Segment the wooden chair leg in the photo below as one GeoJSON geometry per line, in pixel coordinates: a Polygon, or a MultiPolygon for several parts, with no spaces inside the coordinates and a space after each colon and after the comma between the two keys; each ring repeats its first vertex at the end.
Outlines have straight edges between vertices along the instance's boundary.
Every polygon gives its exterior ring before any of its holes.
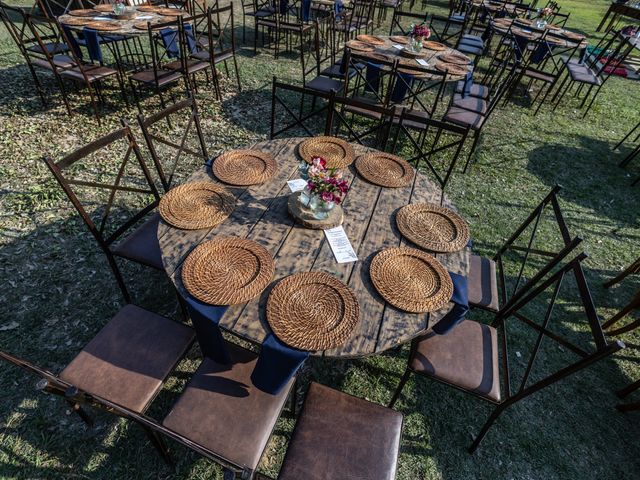
{"type": "MultiPolygon", "coordinates": [[[[602,325],[602,329],[607,329],[612,326],[629,313],[634,310],[640,308],[640,292],[638,292],[633,300],[627,305],[623,308],[610,319],[602,325]]],[[[640,324],[640,319],[639,319],[632,322],[628,325],[619,329],[612,331],[607,332],[608,335],[615,335],[629,331],[633,329],[640,324]]]]}
{"type": "Polygon", "coordinates": [[[170,455],[166,444],[160,435],[155,431],[145,427],[142,427],[145,433],[150,441],[159,453],[163,459],[170,467],[174,467],[174,463],[170,455]]]}
{"type": "Polygon", "coordinates": [[[640,257],[622,272],[611,280],[603,284],[604,288],[608,288],[620,282],[629,275],[635,273],[640,273],[640,257]]]}
{"type": "Polygon", "coordinates": [[[485,423],[480,432],[468,450],[469,453],[474,453],[484,438],[485,438],[488,431],[498,418],[504,409],[504,407],[498,406],[492,413],[485,423]]]}

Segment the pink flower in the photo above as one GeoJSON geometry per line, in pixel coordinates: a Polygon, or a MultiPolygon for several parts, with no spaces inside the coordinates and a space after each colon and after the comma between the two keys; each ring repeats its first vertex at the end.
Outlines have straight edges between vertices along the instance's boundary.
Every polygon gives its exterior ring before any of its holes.
{"type": "Polygon", "coordinates": [[[331,193],[326,191],[321,193],[321,199],[326,202],[330,202],[334,201],[334,195],[331,193]]]}
{"type": "Polygon", "coordinates": [[[321,157],[314,157],[312,161],[313,165],[321,169],[325,169],[326,167],[326,160],[321,157]]]}

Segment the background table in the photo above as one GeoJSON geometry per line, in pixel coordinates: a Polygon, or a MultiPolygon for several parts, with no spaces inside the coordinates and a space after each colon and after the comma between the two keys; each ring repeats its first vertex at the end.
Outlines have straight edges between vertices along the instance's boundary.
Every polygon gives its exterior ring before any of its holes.
{"type": "Polygon", "coordinates": [[[618,17],[622,16],[635,19],[640,21],[640,8],[635,7],[631,5],[617,3],[613,2],[610,6],[602,20],[598,26],[595,32],[599,32],[605,24],[610,15],[612,16],[611,20],[605,31],[609,31],[613,26],[618,17]]]}
{"type": "MultiPolygon", "coordinates": [[[[352,51],[359,56],[366,57],[371,57],[371,61],[375,62],[376,58],[370,54],[383,55],[390,61],[401,57],[400,64],[409,71],[412,66],[421,68],[425,68],[418,63],[416,58],[405,57],[400,55],[400,50],[396,49],[393,45],[409,46],[408,45],[393,41],[391,37],[402,37],[402,35],[388,36],[374,35],[385,43],[377,45],[368,44],[376,50],[369,52],[361,51],[354,48],[352,51]]],[[[464,53],[445,45],[447,49],[439,51],[433,50],[423,47],[420,53],[424,52],[424,56],[418,57],[424,60],[429,64],[427,68],[435,69],[435,66],[439,63],[445,63],[438,61],[437,56],[443,54],[455,54],[467,57],[464,53]]],[[[458,81],[464,78],[464,75],[456,75],[448,74],[446,78],[447,82],[451,82],[458,81]]],[[[416,75],[416,78],[423,79],[427,79],[438,78],[434,75],[425,74],[423,75],[416,75]]],[[[461,67],[469,69],[469,65],[461,67]]]]}
{"type": "MultiPolygon", "coordinates": [[[[148,29],[138,29],[133,25],[138,22],[164,23],[176,20],[176,17],[160,15],[154,12],[136,11],[136,17],[124,20],[119,20],[114,18],[109,20],[117,23],[119,28],[115,30],[102,31],[98,29],[98,33],[105,35],[121,35],[125,36],[140,35],[147,35],[148,29]],[[139,17],[143,17],[141,20],[139,17]]],[[[73,30],[81,30],[85,27],[82,25],[67,25],[64,23],[70,19],[85,18],[88,17],[81,17],[65,14],[57,18],[60,23],[73,30]]],[[[100,12],[96,11],[95,17],[109,17],[109,13],[100,12]]]]}
{"type": "MultiPolygon", "coordinates": [[[[265,247],[275,259],[276,268],[273,281],[260,297],[247,303],[230,307],[220,322],[222,328],[252,342],[261,343],[269,330],[265,312],[266,300],[271,289],[279,279],[296,272],[311,271],[323,271],[338,277],[353,289],[360,306],[360,321],[348,342],[338,349],[314,353],[334,357],[356,357],[378,353],[406,342],[437,321],[453,307],[452,303],[431,314],[412,314],[401,311],[387,304],[372,286],[369,276],[369,264],[374,254],[383,248],[409,244],[400,235],[395,224],[395,212],[405,204],[421,202],[439,203],[441,190],[422,174],[416,175],[414,184],[400,188],[384,188],[373,185],[356,175],[353,165],[345,172],[345,179],[351,182],[351,188],[343,205],[345,214],[343,226],[359,258],[355,263],[337,264],[323,231],[307,229],[295,224],[287,210],[287,202],[290,192],[286,182],[299,177],[297,168],[300,162],[296,146],[304,139],[292,138],[258,143],[251,147],[272,154],[280,167],[274,178],[264,184],[247,187],[228,187],[238,200],[235,209],[225,222],[210,230],[187,231],[174,228],[161,220],[158,229],[158,237],[166,272],[180,291],[185,292],[181,280],[181,265],[191,250],[201,243],[219,236],[234,236],[251,239],[265,247]]],[[[450,272],[468,275],[469,248],[458,252],[435,255],[450,272]]],[[[204,167],[192,175],[189,181],[216,180],[209,168],[204,167]]],[[[374,151],[355,144],[356,155],[374,151]]],[[[444,205],[452,207],[446,197],[444,205]]]]}

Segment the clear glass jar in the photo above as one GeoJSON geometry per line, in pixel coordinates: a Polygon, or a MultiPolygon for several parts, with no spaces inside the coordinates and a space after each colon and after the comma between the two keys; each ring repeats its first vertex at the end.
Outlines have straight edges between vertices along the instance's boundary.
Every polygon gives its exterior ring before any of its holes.
{"type": "Polygon", "coordinates": [[[320,197],[316,195],[312,195],[309,203],[309,207],[313,213],[314,218],[321,220],[328,218],[330,212],[335,206],[335,202],[329,202],[323,201],[320,197]]]}

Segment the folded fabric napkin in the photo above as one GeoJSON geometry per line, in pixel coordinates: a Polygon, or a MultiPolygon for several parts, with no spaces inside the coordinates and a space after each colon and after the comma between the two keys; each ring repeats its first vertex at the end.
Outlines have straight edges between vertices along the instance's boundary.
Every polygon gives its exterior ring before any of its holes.
{"type": "Polygon", "coordinates": [[[311,6],[312,0],[302,0],[302,20],[306,22],[310,20],[310,16],[311,6]]]}
{"type": "Polygon", "coordinates": [[[226,364],[232,363],[223,337],[219,327],[219,321],[227,310],[228,306],[217,306],[204,303],[187,294],[187,296],[183,298],[186,302],[190,317],[194,327],[199,345],[204,356],[210,358],[219,363],[226,364]]]}
{"type": "Polygon", "coordinates": [[[260,354],[251,376],[251,380],[256,387],[265,392],[271,394],[278,394],[287,384],[306,360],[309,356],[309,352],[300,350],[290,347],[279,340],[272,334],[268,334],[262,345],[260,354]]]}
{"type": "Polygon", "coordinates": [[[454,304],[453,309],[448,313],[438,322],[432,328],[433,332],[440,335],[444,335],[448,333],[459,323],[463,320],[469,309],[468,304],[468,280],[466,276],[461,275],[449,272],[453,283],[453,294],[451,300],[454,304]]]}

